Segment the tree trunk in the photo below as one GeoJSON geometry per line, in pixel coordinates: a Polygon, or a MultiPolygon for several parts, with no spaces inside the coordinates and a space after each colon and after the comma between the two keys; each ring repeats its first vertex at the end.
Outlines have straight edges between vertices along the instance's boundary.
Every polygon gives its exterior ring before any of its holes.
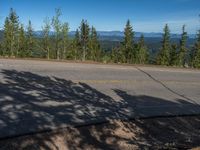
{"type": "Polygon", "coordinates": [[[50,59],[49,48],[48,46],[47,51],[47,59],[49,60],[50,59]]]}
{"type": "Polygon", "coordinates": [[[84,44],[83,53],[83,61],[85,61],[86,53],[86,46],[84,44]]]}

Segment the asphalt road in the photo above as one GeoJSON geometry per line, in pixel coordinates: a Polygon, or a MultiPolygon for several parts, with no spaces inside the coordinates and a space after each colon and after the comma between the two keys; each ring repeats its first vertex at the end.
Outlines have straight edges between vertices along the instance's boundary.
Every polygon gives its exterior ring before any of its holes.
{"type": "Polygon", "coordinates": [[[64,127],[68,125],[81,125],[99,122],[111,119],[124,119],[142,117],[164,116],[173,115],[183,115],[200,114],[200,70],[180,69],[156,67],[127,66],[113,65],[91,64],[56,62],[25,60],[18,60],[0,59],[0,138],[33,132],[64,127]]]}

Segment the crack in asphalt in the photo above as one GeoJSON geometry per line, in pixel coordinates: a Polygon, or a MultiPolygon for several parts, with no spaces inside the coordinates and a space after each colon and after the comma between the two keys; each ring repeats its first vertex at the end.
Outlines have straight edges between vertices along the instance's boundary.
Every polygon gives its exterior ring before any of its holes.
{"type": "Polygon", "coordinates": [[[200,106],[200,105],[193,100],[186,96],[175,91],[169,87],[161,81],[152,76],[151,74],[137,67],[135,67],[137,70],[146,75],[151,79],[162,86],[170,92],[174,94],[187,100],[199,106],[200,106]]]}

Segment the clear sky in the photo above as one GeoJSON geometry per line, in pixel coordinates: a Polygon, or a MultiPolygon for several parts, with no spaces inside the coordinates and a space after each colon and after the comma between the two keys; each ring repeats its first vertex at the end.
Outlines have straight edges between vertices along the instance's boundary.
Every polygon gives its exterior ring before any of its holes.
{"type": "Polygon", "coordinates": [[[200,22],[198,16],[200,13],[200,0],[0,0],[0,27],[2,29],[5,18],[8,14],[10,7],[14,8],[19,16],[22,23],[26,25],[29,19],[32,21],[35,30],[41,30],[43,19],[47,16],[51,18],[54,14],[55,8],[61,8],[63,14],[61,18],[63,22],[64,21],[68,22],[70,26],[70,30],[75,30],[79,26],[80,22],[83,18],[88,20],[89,24],[95,26],[99,30],[109,31],[118,30],[122,31],[127,20],[130,19],[135,31],[142,32],[162,32],[164,24],[168,23],[172,33],[180,33],[182,24],[186,24],[187,30],[190,33],[196,33],[196,31],[200,26],[200,22]]]}

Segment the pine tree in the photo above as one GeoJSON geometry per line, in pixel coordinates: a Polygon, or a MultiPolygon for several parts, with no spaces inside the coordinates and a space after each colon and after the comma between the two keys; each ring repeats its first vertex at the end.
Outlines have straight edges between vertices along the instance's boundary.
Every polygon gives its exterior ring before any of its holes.
{"type": "Polygon", "coordinates": [[[18,18],[19,18],[14,10],[11,8],[9,18],[10,18],[11,28],[11,39],[12,37],[11,44],[11,56],[15,56],[16,55],[17,47],[17,41],[19,22],[18,18]]]}
{"type": "Polygon", "coordinates": [[[25,31],[23,26],[22,23],[19,29],[19,47],[17,56],[21,57],[25,57],[26,55],[26,47],[27,49],[26,44],[26,40],[25,31]]]}
{"type": "Polygon", "coordinates": [[[147,47],[145,46],[144,35],[142,34],[139,40],[138,45],[138,54],[136,58],[137,59],[139,64],[143,64],[147,63],[148,59],[148,56],[147,47]]]}
{"type": "Polygon", "coordinates": [[[2,41],[0,41],[0,56],[3,56],[3,48],[2,41]]]}
{"type": "Polygon", "coordinates": [[[177,47],[178,49],[177,43],[176,45],[175,43],[171,45],[170,56],[170,61],[169,65],[173,66],[177,65],[177,47]]]}
{"type": "Polygon", "coordinates": [[[3,54],[3,51],[2,42],[0,42],[0,56],[4,55],[3,54]]]}
{"type": "Polygon", "coordinates": [[[96,61],[98,61],[100,56],[100,45],[98,40],[97,33],[96,29],[92,26],[91,30],[90,41],[89,47],[90,51],[89,56],[90,54],[90,59],[96,61]]]}
{"type": "Polygon", "coordinates": [[[180,49],[178,53],[178,66],[185,66],[186,62],[187,52],[186,44],[187,40],[187,32],[185,30],[185,25],[183,25],[182,29],[182,33],[180,43],[180,49]]]}
{"type": "Polygon", "coordinates": [[[61,29],[62,25],[60,19],[61,14],[61,10],[60,9],[56,9],[55,11],[56,13],[52,20],[52,25],[54,30],[55,36],[54,34],[55,41],[55,45],[56,57],[59,61],[60,57],[60,50],[61,34],[61,29]]]}
{"type": "Polygon", "coordinates": [[[69,46],[69,41],[68,37],[69,27],[68,23],[64,23],[62,26],[62,45],[63,49],[62,54],[62,59],[66,59],[66,55],[67,55],[66,51],[69,46]]]}
{"type": "Polygon", "coordinates": [[[46,52],[46,58],[49,59],[50,59],[50,34],[49,36],[51,27],[49,18],[47,18],[49,17],[45,18],[44,22],[44,26],[42,28],[42,32],[43,38],[42,43],[43,47],[42,45],[43,48],[46,52]]]}
{"type": "Polygon", "coordinates": [[[3,50],[3,55],[10,55],[10,50],[12,38],[11,37],[11,31],[10,33],[11,29],[11,26],[10,21],[8,17],[6,17],[4,25],[4,35],[3,44],[4,52],[3,50]]]}
{"type": "Polygon", "coordinates": [[[169,65],[170,59],[170,31],[168,25],[166,24],[164,28],[164,30],[163,39],[161,43],[162,43],[162,47],[157,57],[157,64],[164,65],[169,65]]]}
{"type": "Polygon", "coordinates": [[[117,47],[113,47],[115,48],[112,48],[111,55],[111,59],[113,63],[118,63],[118,51],[117,47]]]}
{"type": "Polygon", "coordinates": [[[18,49],[18,31],[19,23],[18,18],[19,18],[14,10],[11,7],[9,14],[9,15],[10,16],[6,17],[4,27],[4,39],[3,46],[5,50],[4,49],[4,54],[6,55],[13,56],[11,57],[15,56],[18,49]]]}
{"type": "Polygon", "coordinates": [[[28,24],[26,36],[27,49],[26,53],[26,57],[31,57],[34,49],[35,44],[33,32],[34,32],[33,29],[31,21],[29,19],[28,24]]]}
{"type": "Polygon", "coordinates": [[[132,62],[130,61],[133,60],[134,54],[133,47],[134,43],[133,38],[134,40],[134,34],[133,29],[131,25],[130,20],[128,20],[126,24],[126,26],[124,30],[124,34],[123,49],[123,56],[125,60],[123,60],[124,62],[128,63],[132,62]]]}
{"type": "Polygon", "coordinates": [[[80,59],[81,53],[80,52],[81,48],[80,35],[78,28],[75,33],[75,36],[72,43],[73,51],[74,60],[80,59]]]}
{"type": "Polygon", "coordinates": [[[87,50],[88,50],[89,36],[90,30],[89,25],[87,21],[88,20],[82,20],[80,28],[80,38],[82,50],[83,50],[82,59],[84,61],[86,60],[87,50]]]}
{"type": "Polygon", "coordinates": [[[191,59],[192,63],[192,66],[195,68],[200,68],[200,29],[197,34],[197,36],[195,44],[193,49],[192,60],[191,59]]]}
{"type": "Polygon", "coordinates": [[[117,63],[121,62],[121,57],[120,52],[122,52],[120,48],[118,47],[113,47],[111,53],[111,59],[113,63],[117,63]]]}

